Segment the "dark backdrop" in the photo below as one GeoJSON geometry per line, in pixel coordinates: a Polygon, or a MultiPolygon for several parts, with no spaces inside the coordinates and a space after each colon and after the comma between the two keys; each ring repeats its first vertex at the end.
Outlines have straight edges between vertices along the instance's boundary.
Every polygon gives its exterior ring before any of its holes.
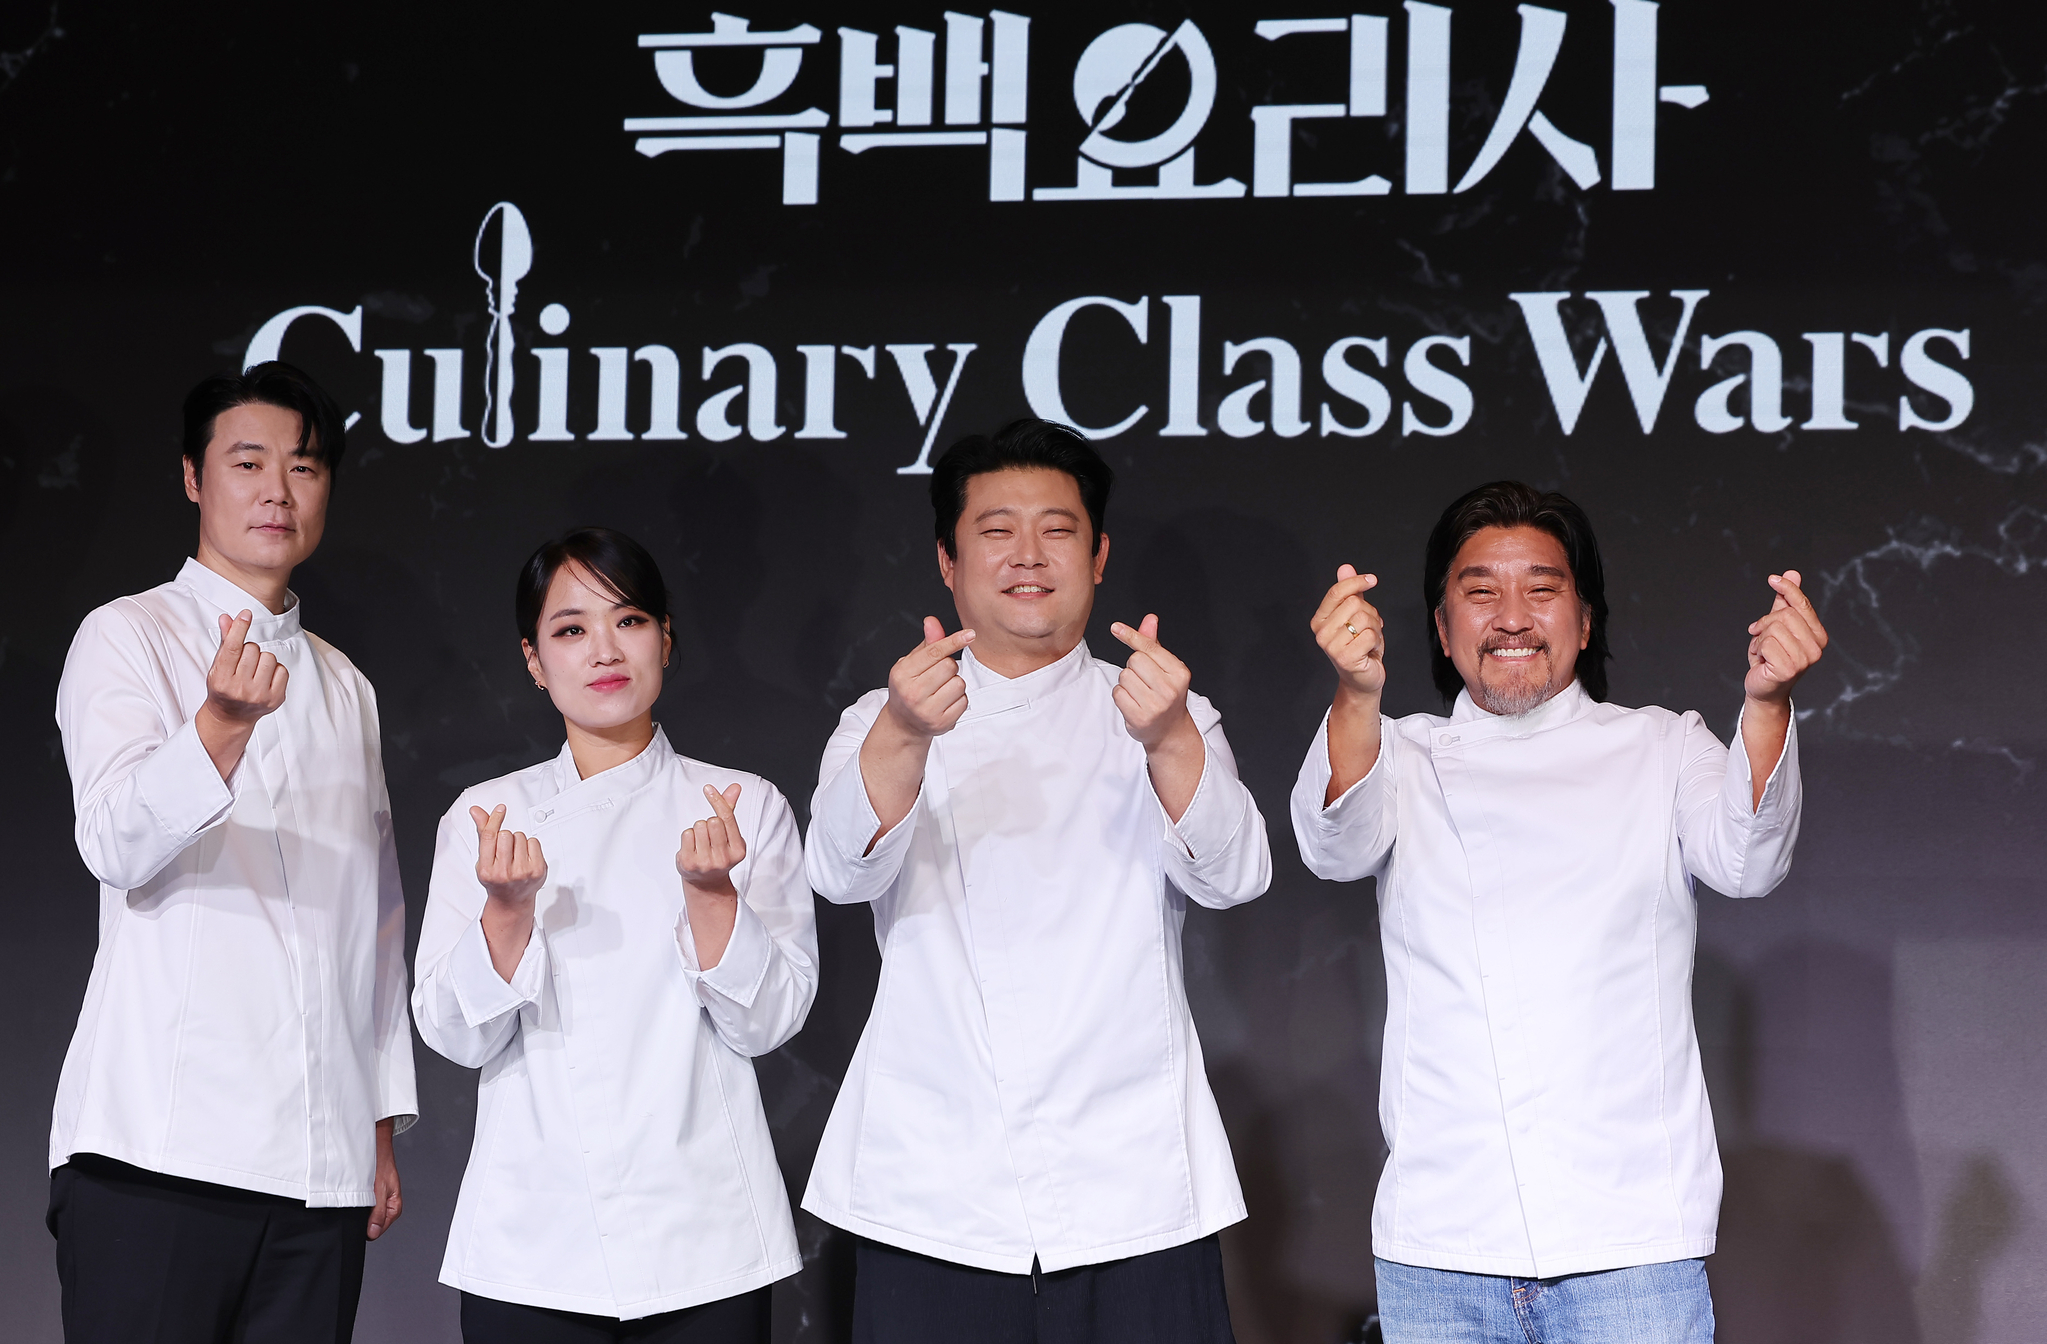
{"type": "MultiPolygon", "coordinates": [[[[1309,878],[1287,835],[1285,796],[1331,683],[1305,619],[1342,560],[1383,574],[1393,712],[1441,709],[1427,682],[1418,570],[1425,527],[1453,494],[1507,474],[1571,492],[1601,529],[1613,603],[1614,699],[1698,709],[1728,732],[1767,572],[1802,567],[1836,642],[1800,696],[1809,803],[1796,871],[1768,900],[1736,904],[1704,891],[1695,993],[1728,1183],[1714,1282],[1726,1341],[2033,1341],[2047,1334],[2047,1043],[2039,666],[2047,657],[2042,412],[2047,36],[2037,7],[1966,0],[1816,5],[1555,0],[1567,26],[1537,108],[1602,177],[1585,187],[1526,129],[1466,192],[1426,188],[1430,8],[1386,4],[1385,116],[1370,115],[1371,23],[1361,23],[1360,114],[1298,122],[1290,178],[1256,161],[1254,106],[1347,103],[1350,38],[1253,26],[1325,11],[1136,1],[1030,10],[1028,87],[1026,187],[1075,185],[1077,59],[1114,25],[1196,22],[1214,56],[1214,106],[1193,143],[1197,184],[1388,180],[1386,195],[991,201],[988,148],[886,146],[853,156],[840,141],[840,26],[878,33],[888,62],[899,23],[935,33],[942,132],[948,34],[938,4],[750,7],[754,31],[817,25],[791,89],[751,110],[704,112],[663,90],[655,54],[695,50],[703,88],[741,98],[765,60],[761,47],[639,48],[637,35],[710,32],[709,10],[683,5],[9,6],[0,46],[0,561],[22,582],[0,633],[6,853],[0,1284],[11,1339],[58,1338],[44,1162],[50,1100],[95,947],[94,887],[69,842],[68,785],[50,709],[68,638],[90,607],[171,577],[195,534],[177,483],[176,404],[199,375],[238,364],[269,317],[304,304],[360,316],[356,341],[319,313],[292,324],[281,345],[358,411],[324,549],[296,580],[309,620],[376,682],[415,933],[436,819],[460,787],[556,751],[560,724],[522,675],[508,600],[516,564],[544,536],[586,521],[623,527],[653,548],[676,589],[680,662],[659,711],[679,749],[769,775],[803,805],[834,717],[914,642],[923,613],[952,616],[934,572],[918,450],[1026,410],[1025,348],[1041,317],[1075,297],[1145,303],[1148,341],[1099,304],[1073,317],[1059,366],[1066,411],[1093,427],[1150,409],[1102,447],[1120,474],[1098,627],[1152,611],[1224,718],[1275,839],[1274,888],[1248,909],[1189,912],[1188,983],[1252,1216],[1224,1236],[1240,1339],[1332,1343],[1372,1309],[1368,1213],[1383,1150],[1374,1108],[1384,989],[1371,887],[1309,878]],[[516,205],[534,249],[513,316],[516,437],[502,450],[481,443],[487,300],[470,248],[496,202],[516,205]],[[816,204],[784,204],[784,149],[638,151],[624,118],[792,115],[818,107],[816,204]],[[681,440],[599,440],[601,355],[658,344],[678,353],[681,440]],[[1654,186],[1614,184],[1615,26],[1656,18],[1655,73],[1628,66],[1623,122],[1653,116],[1654,186]],[[706,437],[696,408],[744,376],[741,356],[704,375],[703,350],[757,344],[779,375],[755,436],[706,437]],[[1323,352],[1351,335],[1390,343],[1347,358],[1385,388],[1388,423],[1362,438],[1320,431],[1321,404],[1355,427],[1367,414],[1323,377],[1323,352]],[[934,345],[930,359],[836,355],[835,438],[805,438],[807,346],[934,345]],[[1589,292],[1642,291],[1634,376],[1649,399],[1689,291],[1701,291],[1648,433],[1628,383],[1626,301],[1611,326],[1589,292]],[[1225,399],[1287,362],[1268,345],[1225,368],[1225,344],[1260,337],[1298,352],[1306,433],[1286,437],[1288,389],[1255,392],[1233,438],[1225,399]],[[1168,436],[1171,294],[1203,301],[1179,404],[1207,433],[1168,436]],[[434,421],[430,349],[464,351],[459,437],[400,442],[434,421]],[[547,360],[566,359],[565,440],[536,440],[547,360]],[[1530,316],[1513,293],[1564,293],[1546,380],[1530,316]],[[1612,339],[1568,434],[1558,411],[1602,338],[1612,339]],[[952,344],[975,344],[934,432],[926,416],[949,380],[952,344]],[[385,367],[404,359],[410,402],[385,405],[385,367]],[[1703,339],[1756,333],[1701,368],[1703,339]],[[549,302],[572,314],[559,338],[538,324],[549,302]]],[[[454,1339],[455,1295],[434,1281],[473,1122],[474,1078],[418,1048],[422,1121],[399,1142],[408,1212],[370,1254],[362,1339],[454,1339]]],[[[820,905],[824,984],[806,1031],[758,1067],[791,1192],[798,1192],[876,983],[867,913],[820,905]]],[[[1549,19],[1501,2],[1449,6],[1448,186],[1466,174],[1549,19]]],[[[842,1339],[851,1278],[845,1241],[800,1215],[807,1270],[776,1290],[780,1337],[842,1339]]],[[[1207,85],[1184,41],[1135,87],[1111,141],[1158,136],[1207,85]]],[[[650,427],[650,363],[628,361],[627,432],[650,427]]]]}

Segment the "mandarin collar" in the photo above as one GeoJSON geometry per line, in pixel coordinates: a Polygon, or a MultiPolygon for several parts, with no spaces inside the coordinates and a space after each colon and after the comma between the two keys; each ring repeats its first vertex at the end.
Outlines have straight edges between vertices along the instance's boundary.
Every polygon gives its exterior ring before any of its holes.
{"type": "Polygon", "coordinates": [[[533,810],[534,819],[539,822],[572,805],[583,806],[624,798],[647,784],[675,754],[658,722],[648,745],[634,758],[586,778],[579,778],[571,750],[566,742],[554,762],[555,796],[533,810]]]}
{"type": "Polygon", "coordinates": [[[1466,736],[1505,737],[1522,737],[1567,723],[1589,711],[1592,703],[1575,677],[1567,686],[1539,705],[1521,715],[1505,716],[1491,714],[1476,705],[1467,689],[1460,690],[1449,721],[1464,731],[1466,736]]]}
{"type": "Polygon", "coordinates": [[[1003,677],[975,659],[970,645],[960,656],[960,673],[967,686],[969,703],[968,715],[977,716],[1027,705],[1056,694],[1085,676],[1092,660],[1084,638],[1069,653],[1052,663],[1016,678],[1003,677]]]}
{"type": "Polygon", "coordinates": [[[286,591],[291,603],[283,614],[271,614],[265,605],[231,581],[202,564],[195,558],[188,558],[179,572],[176,581],[194,592],[204,604],[231,618],[246,608],[253,614],[247,639],[259,643],[285,641],[301,635],[301,604],[296,594],[286,591]]]}

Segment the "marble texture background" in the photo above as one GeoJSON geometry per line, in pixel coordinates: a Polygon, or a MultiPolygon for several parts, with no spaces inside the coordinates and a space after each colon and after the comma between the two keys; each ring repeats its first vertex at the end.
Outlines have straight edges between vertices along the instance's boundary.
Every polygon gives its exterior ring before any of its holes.
{"type": "MultiPolygon", "coordinates": [[[[1069,407],[1098,424],[1143,398],[1154,414],[1104,448],[1120,475],[1097,625],[1152,612],[1224,720],[1276,839],[1274,889],[1245,910],[1188,914],[1189,989],[1253,1216],[1224,1237],[1239,1338],[1247,1344],[1336,1344],[1371,1314],[1369,1211],[1383,1150],[1374,1095],[1385,991],[1371,887],[1314,881],[1290,850],[1284,798],[1331,685],[1305,619],[1340,561],[1384,575],[1393,713],[1432,711],[1418,590],[1422,537],[1441,506],[1470,485],[1509,474],[1572,493],[1601,528],[1613,605],[1614,699],[1696,709],[1732,729],[1748,622],[1767,606],[1766,573],[1801,567],[1836,640],[1800,697],[1809,811],[1793,878],[1768,900],[1737,904],[1703,891],[1695,996],[1728,1182],[1714,1281],[1723,1339],[1734,1344],[2026,1344],[2047,1335],[2047,903],[2039,671],[2047,652],[2047,242],[2047,23],[2032,6],[1963,0],[1811,6],[1670,3],[1660,7],[1662,80],[1710,87],[1704,107],[1664,110],[1654,192],[1581,191],[1525,136],[1470,194],[1303,201],[988,205],[973,150],[826,155],[823,205],[780,207],[772,155],[635,156],[617,119],[668,111],[632,35],[707,26],[698,9],[352,5],[343,13],[17,5],[0,28],[0,556],[19,586],[0,623],[0,762],[8,853],[0,1001],[0,1289],[11,1339],[57,1340],[56,1283],[43,1215],[48,1108],[95,946],[94,888],[69,842],[70,796],[50,708],[70,632],[93,605],[169,578],[192,543],[193,518],[177,487],[176,404],[193,380],[235,362],[261,319],[292,304],[364,305],[369,347],[481,347],[485,316],[468,243],[493,201],[517,201],[536,233],[519,341],[545,301],[568,304],[579,372],[588,346],[664,342],[683,352],[689,407],[696,347],[760,340],[782,358],[782,422],[801,419],[799,343],[978,342],[940,440],[1017,414],[1022,341],[1050,306],[1077,295],[1204,295],[1203,420],[1246,375],[1221,374],[1221,341],[1281,335],[1313,358],[1338,336],[1472,336],[1472,423],[1441,440],[1391,428],[1369,438],[1162,438],[1165,310],[1141,349],[1100,313],[1075,322],[1069,407]],[[1683,288],[1707,289],[1654,433],[1643,434],[1610,360],[1573,434],[1561,433],[1510,291],[1643,289],[1652,347],[1663,351],[1683,288]],[[1703,433],[1692,399],[1739,364],[1699,368],[1700,337],[1760,329],[1786,352],[1787,412],[1806,415],[1809,331],[1890,332],[1889,373],[1850,347],[1849,432],[1703,433]],[[1897,429],[1898,346],[1925,327],[1971,330],[1972,415],[1948,434],[1897,429]]],[[[324,549],[299,577],[309,625],[348,652],[377,684],[415,935],[436,819],[462,785],[553,753],[561,729],[523,679],[508,609],[514,567],[540,538],[583,521],[623,527],[653,548],[676,590],[680,660],[659,712],[680,750],[766,773],[802,805],[835,715],[913,643],[923,613],[951,614],[931,563],[921,480],[896,475],[921,438],[900,386],[840,364],[842,441],[392,445],[375,430],[377,361],[307,327],[287,349],[361,408],[324,549]]],[[[1200,147],[1202,180],[1250,174],[1250,105],[1323,100],[1337,57],[1280,57],[1249,30],[1292,9],[1131,1],[1087,23],[1044,12],[1033,23],[1032,182],[1071,182],[1071,60],[1101,26],[1195,17],[1217,46],[1221,91],[1200,147]]],[[[434,1281],[472,1126],[474,1079],[420,1048],[423,1119],[400,1143],[408,1212],[370,1254],[361,1339],[454,1340],[455,1295],[434,1281]]],[[[789,1181],[798,1190],[876,981],[866,914],[820,905],[824,987],[806,1032],[758,1066],[789,1181]]],[[[1518,30],[1511,5],[1454,4],[1452,164],[1470,162],[1506,88],[1518,30]]],[[[1612,7],[1558,0],[1571,24],[1542,109],[1604,155],[1612,7]]],[[[777,1289],[777,1337],[806,1344],[845,1337],[852,1264],[845,1239],[799,1216],[810,1267],[777,1289]]],[[[1303,132],[1298,177],[1400,176],[1400,8],[1391,5],[1394,115],[1303,132]]],[[[830,109],[831,26],[942,25],[937,5],[748,8],[757,28],[812,22],[828,32],[800,94],[830,109]]],[[[1569,305],[1581,359],[1600,333],[1593,305],[1569,305]]],[[[571,424],[594,422],[593,390],[572,388],[571,424]]]]}

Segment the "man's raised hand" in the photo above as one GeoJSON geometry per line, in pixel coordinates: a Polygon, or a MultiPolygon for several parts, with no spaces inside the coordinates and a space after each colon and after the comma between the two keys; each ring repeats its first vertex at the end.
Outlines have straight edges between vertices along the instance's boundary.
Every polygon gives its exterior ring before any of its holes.
{"type": "Polygon", "coordinates": [[[741,786],[735,782],[722,793],[710,785],[704,786],[703,792],[714,814],[683,830],[675,864],[686,888],[709,894],[735,895],[729,874],[746,857],[747,847],[737,823],[734,808],[741,793],[741,786]]]}
{"type": "Polygon", "coordinates": [[[975,632],[965,628],[948,637],[936,617],[924,617],[924,641],[894,664],[888,677],[888,697],[886,710],[904,731],[927,740],[950,730],[967,708],[967,687],[952,656],[972,642],[975,632]]]}
{"type": "Polygon", "coordinates": [[[245,640],[252,621],[252,613],[246,609],[230,620],[225,614],[218,616],[222,639],[207,676],[207,708],[229,723],[251,725],[284,704],[288,672],[274,655],[245,640]]]}
{"type": "Polygon", "coordinates": [[[1360,575],[1352,565],[1344,564],[1337,569],[1338,581],[1329,588],[1311,620],[1311,629],[1318,645],[1335,668],[1342,686],[1356,694],[1376,700],[1383,690],[1385,680],[1383,622],[1379,612],[1361,596],[1377,584],[1376,575],[1360,575]]]}
{"type": "Polygon", "coordinates": [[[1169,732],[1182,725],[1193,726],[1185,703],[1192,675],[1186,665],[1157,642],[1158,617],[1148,613],[1136,629],[1121,623],[1112,624],[1111,633],[1133,651],[1111,695],[1124,717],[1129,735],[1148,749],[1156,747],[1169,732]]]}
{"type": "Polygon", "coordinates": [[[502,803],[488,813],[476,805],[469,810],[477,829],[479,854],[475,872],[491,903],[503,907],[506,913],[530,913],[531,905],[547,874],[547,865],[539,839],[517,832],[507,832],[501,828],[507,809],[502,803]]]}
{"type": "Polygon", "coordinates": [[[1747,698],[1764,703],[1788,703],[1794,684],[1820,659],[1829,639],[1811,603],[1802,591],[1799,571],[1789,570],[1769,577],[1768,583],[1777,595],[1769,612],[1748,627],[1751,638],[1747,653],[1749,668],[1743,685],[1747,698]]]}

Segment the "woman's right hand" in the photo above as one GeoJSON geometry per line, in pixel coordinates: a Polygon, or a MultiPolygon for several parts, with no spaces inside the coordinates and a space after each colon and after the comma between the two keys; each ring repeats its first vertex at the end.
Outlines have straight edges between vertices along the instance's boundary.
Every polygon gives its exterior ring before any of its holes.
{"type": "Polygon", "coordinates": [[[547,877],[547,865],[539,840],[519,832],[506,832],[501,828],[507,809],[502,803],[489,813],[473,805],[470,810],[478,831],[479,855],[475,872],[488,897],[480,920],[495,970],[509,984],[531,939],[535,896],[547,877]]]}
{"type": "Polygon", "coordinates": [[[501,830],[507,807],[501,804],[489,813],[473,805],[470,812],[478,831],[479,856],[475,872],[491,903],[529,912],[535,896],[547,876],[547,865],[539,840],[519,832],[501,830]]]}

